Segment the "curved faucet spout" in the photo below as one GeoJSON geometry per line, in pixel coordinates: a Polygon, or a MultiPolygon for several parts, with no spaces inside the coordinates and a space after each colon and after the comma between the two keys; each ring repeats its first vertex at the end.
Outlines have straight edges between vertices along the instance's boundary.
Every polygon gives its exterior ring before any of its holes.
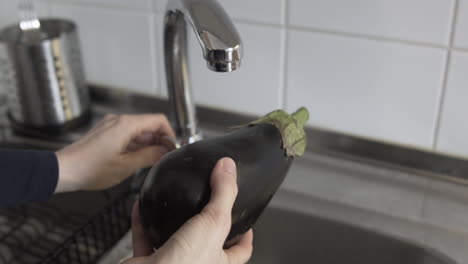
{"type": "Polygon", "coordinates": [[[201,46],[203,55],[209,69],[219,72],[229,72],[235,70],[240,66],[242,55],[242,44],[240,36],[229,17],[216,0],[169,0],[165,18],[164,41],[164,55],[169,99],[172,107],[174,126],[177,135],[182,144],[189,144],[202,138],[199,131],[196,116],[195,108],[190,87],[190,80],[187,51],[187,33],[188,23],[192,27],[201,46]]]}

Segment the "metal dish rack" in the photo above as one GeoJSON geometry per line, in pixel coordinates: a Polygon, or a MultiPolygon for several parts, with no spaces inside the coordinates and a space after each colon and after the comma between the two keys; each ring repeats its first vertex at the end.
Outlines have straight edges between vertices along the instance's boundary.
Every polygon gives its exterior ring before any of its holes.
{"type": "MultiPolygon", "coordinates": [[[[76,193],[56,195],[49,201],[41,203],[37,203],[11,208],[0,208],[0,264],[48,264],[53,263],[84,264],[97,263],[104,254],[108,251],[129,231],[131,224],[131,209],[147,170],[142,170],[111,190],[99,192],[76,193]]],[[[35,149],[42,149],[55,150],[72,141],[90,128],[85,127],[71,134],[70,138],[65,138],[61,141],[45,140],[21,137],[12,132],[5,114],[6,110],[6,99],[0,92],[0,147],[4,148],[35,149]]],[[[98,111],[94,116],[96,122],[104,113],[98,111]]]]}
{"type": "Polygon", "coordinates": [[[108,200],[107,204],[91,217],[70,211],[49,203],[43,203],[5,209],[0,209],[0,264],[61,263],[73,264],[96,263],[100,257],[116,244],[129,230],[131,223],[131,218],[130,214],[132,205],[136,198],[136,188],[128,188],[112,197],[107,193],[103,193],[108,200]]]}

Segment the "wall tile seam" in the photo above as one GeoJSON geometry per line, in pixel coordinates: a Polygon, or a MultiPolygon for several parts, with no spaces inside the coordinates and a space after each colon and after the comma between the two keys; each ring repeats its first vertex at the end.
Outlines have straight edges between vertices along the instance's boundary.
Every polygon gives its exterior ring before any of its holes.
{"type": "Polygon", "coordinates": [[[158,63],[159,49],[160,48],[157,39],[157,35],[160,33],[156,24],[157,18],[156,14],[152,14],[150,17],[149,33],[150,43],[150,53],[152,71],[151,74],[152,88],[155,95],[160,95],[161,91],[160,78],[161,80],[160,72],[159,67],[160,69],[160,63],[158,63]]]}
{"type": "Polygon", "coordinates": [[[152,7],[151,9],[152,4],[150,4],[150,6],[146,8],[132,7],[127,7],[109,4],[94,2],[96,3],[88,2],[83,2],[76,0],[44,0],[42,1],[48,3],[51,7],[55,5],[67,6],[84,7],[92,7],[96,8],[113,10],[117,11],[127,11],[133,13],[146,14],[150,14],[155,13],[153,9],[152,7]]]}
{"type": "Polygon", "coordinates": [[[452,57],[452,47],[454,43],[455,39],[456,30],[458,14],[459,10],[459,1],[455,0],[452,13],[451,30],[450,32],[449,47],[447,51],[445,65],[444,70],[441,90],[438,96],[438,103],[435,123],[434,124],[432,139],[432,150],[436,152],[438,141],[440,135],[441,123],[442,123],[444,102],[449,80],[450,74],[451,65],[452,57]]]}
{"type": "MultiPolygon", "coordinates": [[[[364,34],[320,28],[297,26],[289,25],[287,19],[280,24],[276,23],[269,23],[257,21],[249,19],[242,19],[233,17],[233,21],[243,24],[268,27],[272,27],[280,29],[285,29],[288,31],[292,30],[326,34],[362,39],[373,40],[395,43],[400,43],[424,47],[429,47],[443,49],[450,49],[451,45],[446,45],[427,42],[403,39],[392,37],[386,37],[368,34],[364,34]]],[[[93,3],[87,2],[83,3],[75,0],[64,1],[56,0],[44,0],[52,6],[53,4],[87,7],[95,7],[100,8],[134,12],[132,13],[149,14],[164,15],[164,10],[150,8],[140,9],[142,8],[122,7],[113,5],[98,3],[93,3]]],[[[452,47],[454,49],[468,52],[468,47],[452,47]]]]}
{"type": "Polygon", "coordinates": [[[380,41],[388,43],[397,43],[415,46],[434,48],[443,49],[449,49],[450,47],[449,45],[445,45],[426,42],[418,41],[388,37],[366,34],[355,33],[318,28],[306,27],[292,26],[288,26],[288,29],[291,30],[303,32],[317,33],[351,38],[358,39],[370,40],[375,41],[380,41]]]}
{"type": "Polygon", "coordinates": [[[288,81],[288,68],[289,62],[288,64],[289,58],[288,54],[289,44],[289,32],[285,26],[287,26],[289,22],[289,0],[281,0],[281,19],[282,25],[286,25],[281,27],[281,35],[280,42],[281,40],[280,51],[280,61],[279,65],[280,69],[279,68],[280,78],[279,80],[280,84],[280,90],[278,96],[278,104],[279,108],[283,109],[287,109],[288,81]]]}

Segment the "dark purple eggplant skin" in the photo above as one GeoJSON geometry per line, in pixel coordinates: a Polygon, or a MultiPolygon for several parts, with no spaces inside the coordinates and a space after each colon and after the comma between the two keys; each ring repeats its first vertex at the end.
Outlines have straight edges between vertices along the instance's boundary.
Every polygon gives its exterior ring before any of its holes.
{"type": "Polygon", "coordinates": [[[202,210],[209,200],[211,191],[210,184],[211,173],[217,161],[224,157],[229,157],[235,160],[237,171],[238,194],[232,210],[232,225],[227,241],[233,239],[249,230],[254,224],[274,195],[283,181],[291,165],[293,158],[286,155],[286,151],[282,147],[282,140],[280,132],[273,124],[257,124],[247,126],[236,131],[219,137],[208,139],[184,146],[165,155],[148,173],[141,189],[139,201],[139,210],[143,227],[145,228],[154,247],[159,248],[188,220],[202,210]]]}

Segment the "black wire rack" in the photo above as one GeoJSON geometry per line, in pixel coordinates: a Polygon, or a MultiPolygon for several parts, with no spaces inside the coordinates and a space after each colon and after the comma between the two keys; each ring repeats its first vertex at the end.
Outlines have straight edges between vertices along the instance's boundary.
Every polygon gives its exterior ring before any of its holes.
{"type": "MultiPolygon", "coordinates": [[[[55,263],[82,264],[95,263],[127,233],[131,224],[131,208],[136,198],[137,189],[130,186],[119,192],[111,194],[104,192],[99,195],[106,202],[90,216],[62,206],[58,206],[52,202],[34,204],[12,208],[0,209],[0,264],[28,264],[35,263],[48,264],[55,263]]],[[[93,203],[93,198],[89,199],[86,203],[93,203]]],[[[81,207],[67,204],[70,207],[81,207]]]]}
{"type": "Polygon", "coordinates": [[[131,222],[130,219],[130,208],[133,201],[131,193],[127,193],[118,198],[105,208],[95,217],[90,221],[76,230],[61,244],[38,263],[70,263],[68,264],[94,263],[108,250],[113,247],[118,240],[129,230],[131,222]]]}

